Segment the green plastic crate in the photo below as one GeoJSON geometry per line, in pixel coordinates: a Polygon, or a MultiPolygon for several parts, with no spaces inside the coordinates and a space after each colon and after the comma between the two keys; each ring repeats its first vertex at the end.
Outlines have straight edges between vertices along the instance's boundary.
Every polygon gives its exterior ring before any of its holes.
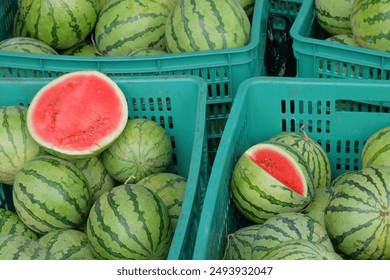
{"type": "Polygon", "coordinates": [[[286,131],[298,131],[302,124],[307,124],[305,130],[310,137],[322,145],[329,156],[333,178],[345,171],[352,170],[357,170],[361,168],[360,154],[364,144],[370,135],[382,127],[390,125],[390,84],[384,81],[356,80],[341,80],[298,78],[284,78],[261,77],[249,79],[240,86],[216,156],[206,193],[194,253],[194,259],[222,259],[224,254],[228,234],[233,232],[242,226],[250,224],[238,211],[231,201],[230,185],[231,173],[239,157],[252,145],[264,141],[277,134],[286,131]]]}
{"type": "MultiPolygon", "coordinates": [[[[115,80],[124,93],[128,102],[130,118],[147,118],[155,121],[164,127],[171,138],[173,150],[173,161],[168,170],[187,178],[187,183],[185,197],[168,258],[173,259],[191,259],[193,251],[206,186],[208,179],[208,173],[207,144],[205,136],[205,115],[207,86],[203,80],[197,77],[145,77],[143,78],[119,78],[115,80]]],[[[20,80],[10,79],[5,79],[0,82],[0,105],[28,105],[34,95],[49,79],[44,78],[39,79],[24,79],[20,80]]],[[[12,186],[6,185],[0,185],[0,207],[13,210],[12,197],[12,186]]]]}
{"type": "Polygon", "coordinates": [[[294,53],[297,63],[297,76],[309,78],[329,78],[362,79],[385,80],[390,79],[390,53],[386,52],[372,50],[365,48],[324,41],[324,39],[330,36],[318,25],[315,15],[314,4],[314,0],[304,0],[299,13],[291,29],[290,33],[293,38],[293,47],[294,53]]]}

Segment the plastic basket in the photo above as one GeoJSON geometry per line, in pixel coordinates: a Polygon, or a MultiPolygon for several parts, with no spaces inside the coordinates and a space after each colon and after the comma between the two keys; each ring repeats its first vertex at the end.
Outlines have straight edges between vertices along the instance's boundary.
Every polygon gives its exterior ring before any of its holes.
{"type": "MultiPolygon", "coordinates": [[[[187,183],[185,197],[168,258],[173,259],[191,259],[192,255],[206,186],[207,186],[208,176],[207,144],[205,134],[206,83],[198,77],[147,77],[143,78],[117,79],[117,83],[124,93],[128,101],[130,118],[147,118],[155,121],[163,126],[171,137],[173,152],[173,161],[168,170],[187,178],[187,183]]],[[[0,82],[0,105],[28,105],[33,96],[48,80],[44,78],[40,79],[24,79],[20,80],[10,79],[5,79],[0,82]]],[[[0,185],[0,207],[12,210],[12,186],[6,185],[0,185]]]]}
{"type": "Polygon", "coordinates": [[[314,0],[304,0],[303,4],[293,25],[290,33],[293,38],[293,47],[294,53],[297,63],[297,76],[301,77],[359,79],[387,80],[390,76],[390,53],[372,50],[365,48],[324,41],[325,38],[330,36],[318,25],[315,15],[314,4],[314,0]]]}
{"type": "Polygon", "coordinates": [[[390,86],[388,82],[361,80],[343,80],[292,78],[277,78],[266,77],[249,79],[240,87],[222,138],[212,171],[207,189],[194,252],[194,259],[223,259],[227,235],[235,231],[240,227],[249,223],[236,209],[231,200],[230,187],[231,173],[239,157],[251,146],[284,131],[299,131],[301,125],[306,124],[305,130],[310,137],[322,145],[329,156],[333,178],[345,171],[360,169],[360,153],[365,142],[371,134],[382,127],[390,125],[390,86]]]}

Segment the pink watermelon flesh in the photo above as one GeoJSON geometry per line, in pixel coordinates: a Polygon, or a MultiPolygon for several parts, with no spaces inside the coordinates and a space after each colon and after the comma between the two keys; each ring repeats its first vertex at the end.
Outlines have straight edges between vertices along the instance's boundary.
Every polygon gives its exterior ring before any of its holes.
{"type": "Polygon", "coordinates": [[[284,185],[289,188],[296,193],[302,196],[305,194],[305,185],[301,175],[294,164],[282,154],[272,149],[266,148],[261,148],[263,149],[258,149],[249,154],[248,155],[249,159],[251,160],[260,167],[284,185]]]}
{"type": "Polygon", "coordinates": [[[39,93],[36,101],[30,105],[29,126],[35,139],[41,144],[54,147],[60,151],[72,151],[72,153],[84,152],[90,150],[98,150],[105,141],[109,142],[111,137],[115,137],[124,128],[128,115],[127,106],[125,98],[120,90],[114,86],[112,81],[107,77],[94,71],[82,71],[60,78],[44,88],[43,92],[39,93]]]}

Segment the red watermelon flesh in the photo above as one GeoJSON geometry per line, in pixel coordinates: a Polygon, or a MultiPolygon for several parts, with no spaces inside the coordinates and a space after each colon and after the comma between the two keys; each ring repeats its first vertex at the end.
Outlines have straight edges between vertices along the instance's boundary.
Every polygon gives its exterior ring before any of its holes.
{"type": "Polygon", "coordinates": [[[67,158],[84,158],[99,154],[115,140],[123,130],[128,118],[128,110],[126,98],[116,83],[107,76],[97,71],[78,71],[67,74],[55,79],[44,86],[34,97],[28,109],[27,120],[29,131],[35,140],[53,154],[67,158]]]}
{"type": "Polygon", "coordinates": [[[284,185],[289,188],[296,193],[302,196],[306,196],[306,188],[305,184],[304,177],[301,172],[297,163],[288,156],[288,154],[284,154],[281,150],[279,150],[265,146],[257,149],[252,149],[246,153],[248,157],[252,161],[284,185]]]}

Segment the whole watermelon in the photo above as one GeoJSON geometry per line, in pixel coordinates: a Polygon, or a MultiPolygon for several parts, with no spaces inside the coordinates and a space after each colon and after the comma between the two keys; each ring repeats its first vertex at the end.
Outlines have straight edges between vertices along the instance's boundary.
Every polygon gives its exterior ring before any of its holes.
{"type": "Polygon", "coordinates": [[[167,39],[167,47],[170,52],[174,53],[200,51],[205,50],[217,50],[229,48],[237,48],[242,47],[249,43],[250,37],[250,22],[248,17],[244,10],[236,0],[196,0],[192,1],[182,0],[178,0],[173,11],[168,18],[165,34],[167,39]]]}
{"type": "Polygon", "coordinates": [[[375,167],[371,166],[360,170],[351,175],[337,185],[325,210],[325,226],[330,238],[336,249],[348,258],[353,259],[390,259],[390,237],[389,230],[390,226],[389,213],[390,204],[389,200],[390,194],[390,166],[381,166],[375,167]]]}
{"type": "Polygon", "coordinates": [[[6,184],[12,184],[16,174],[26,162],[45,152],[43,150],[31,136],[26,126],[27,107],[23,106],[0,106],[0,136],[1,140],[0,149],[0,182],[6,184]]]}
{"type": "Polygon", "coordinates": [[[390,1],[359,0],[354,0],[350,21],[352,28],[352,32],[357,41],[362,47],[382,51],[390,51],[390,39],[388,34],[390,27],[390,1]]]}
{"type": "Polygon", "coordinates": [[[173,0],[148,0],[144,1],[130,0],[113,0],[103,6],[96,23],[94,34],[96,45],[99,51],[102,55],[117,56],[125,56],[132,51],[142,48],[166,49],[165,30],[165,24],[169,14],[173,7],[173,0]]]}
{"type": "Polygon", "coordinates": [[[87,235],[95,255],[98,259],[135,259],[139,260],[152,259],[164,259],[167,257],[173,235],[167,208],[160,198],[147,188],[141,185],[125,184],[116,187],[112,190],[104,194],[96,201],[91,210],[87,222],[87,235]]]}
{"type": "Polygon", "coordinates": [[[89,212],[91,205],[90,195],[87,180],[82,172],[73,164],[65,160],[49,155],[43,155],[35,158],[25,163],[15,176],[13,187],[13,200],[16,211],[23,222],[30,228],[36,232],[43,234],[54,230],[61,229],[75,228],[85,221],[89,212]]]}
{"type": "Polygon", "coordinates": [[[142,118],[136,118],[128,121],[124,130],[115,142],[103,152],[103,163],[110,175],[115,179],[120,182],[136,183],[143,178],[149,175],[166,171],[172,160],[172,147],[170,138],[165,129],[154,121],[142,118]]]}
{"type": "Polygon", "coordinates": [[[44,41],[52,47],[56,49],[67,49],[83,41],[91,32],[94,28],[99,10],[96,1],[86,0],[69,0],[65,1],[57,0],[43,0],[39,1],[33,0],[19,0],[19,4],[21,12],[25,20],[27,30],[31,37],[44,41]]]}

